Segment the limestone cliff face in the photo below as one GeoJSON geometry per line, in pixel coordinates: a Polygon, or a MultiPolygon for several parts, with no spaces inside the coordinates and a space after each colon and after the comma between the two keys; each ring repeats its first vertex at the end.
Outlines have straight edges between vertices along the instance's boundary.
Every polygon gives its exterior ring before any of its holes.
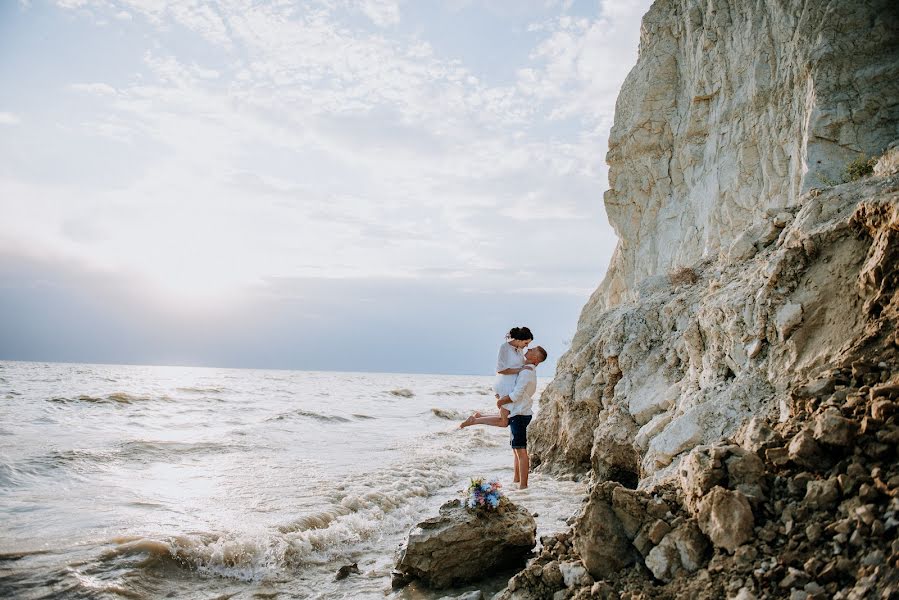
{"type": "Polygon", "coordinates": [[[719,256],[748,227],[766,218],[766,211],[797,207],[803,193],[828,181],[839,181],[844,165],[860,155],[880,155],[899,133],[899,9],[893,0],[822,1],[657,0],[643,19],[639,60],[621,88],[609,144],[610,188],[605,197],[606,212],[621,241],[606,278],[590,305],[605,308],[636,299],[636,285],[646,277],[667,273],[672,267],[719,256]]]}
{"type": "Polygon", "coordinates": [[[881,154],[899,135],[899,7],[891,0],[849,2],[706,0],[657,0],[644,18],[639,59],[619,94],[608,156],[611,188],[605,198],[607,213],[620,238],[608,275],[583,311],[570,351],[560,360],[556,378],[543,394],[541,413],[532,426],[536,462],[556,472],[585,473],[645,488],[665,479],[689,449],[732,434],[753,415],[777,415],[786,406],[789,387],[827,366],[851,360],[871,334],[873,292],[863,283],[873,241],[853,228],[853,216],[870,200],[895,202],[895,150],[868,183],[831,187],[854,157],[881,154]]]}

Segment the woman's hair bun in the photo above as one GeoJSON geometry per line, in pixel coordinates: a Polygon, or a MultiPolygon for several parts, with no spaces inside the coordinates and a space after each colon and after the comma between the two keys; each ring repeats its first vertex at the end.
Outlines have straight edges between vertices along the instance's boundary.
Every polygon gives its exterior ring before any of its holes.
{"type": "Polygon", "coordinates": [[[523,341],[528,340],[534,340],[533,335],[528,327],[513,327],[506,336],[509,338],[515,340],[519,340],[523,341]]]}

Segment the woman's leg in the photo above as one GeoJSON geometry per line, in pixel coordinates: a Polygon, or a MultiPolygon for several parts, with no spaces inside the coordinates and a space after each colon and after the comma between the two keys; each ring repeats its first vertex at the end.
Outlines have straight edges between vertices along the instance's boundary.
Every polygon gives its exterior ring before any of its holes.
{"type": "Polygon", "coordinates": [[[466,419],[463,423],[460,424],[460,428],[464,428],[473,425],[487,425],[499,427],[508,427],[508,417],[500,415],[496,416],[476,417],[473,415],[466,419]]]}

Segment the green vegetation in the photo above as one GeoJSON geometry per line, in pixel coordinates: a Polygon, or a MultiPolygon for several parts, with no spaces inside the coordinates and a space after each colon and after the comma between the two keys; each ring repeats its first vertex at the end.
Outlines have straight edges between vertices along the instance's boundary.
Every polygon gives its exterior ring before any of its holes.
{"type": "Polygon", "coordinates": [[[857,181],[872,174],[875,166],[879,157],[869,157],[864,154],[847,164],[838,182],[825,175],[819,175],[819,178],[826,186],[831,187],[838,185],[857,181]]]}
{"type": "Polygon", "coordinates": [[[879,157],[868,157],[863,155],[848,164],[844,171],[842,179],[843,183],[853,182],[872,174],[875,165],[879,157]]]}

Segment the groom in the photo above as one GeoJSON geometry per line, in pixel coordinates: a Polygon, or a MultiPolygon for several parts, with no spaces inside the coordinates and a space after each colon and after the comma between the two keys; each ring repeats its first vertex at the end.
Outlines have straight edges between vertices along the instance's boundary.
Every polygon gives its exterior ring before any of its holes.
{"type": "MultiPolygon", "coordinates": [[[[510,429],[511,441],[514,457],[514,482],[520,483],[519,489],[528,488],[529,460],[527,449],[527,427],[532,418],[533,395],[536,391],[536,366],[546,360],[547,352],[539,345],[525,352],[525,366],[517,376],[514,389],[510,394],[497,400],[497,408],[506,408],[509,412],[507,423],[510,429]]],[[[461,424],[461,427],[480,424],[502,427],[506,426],[506,419],[501,416],[482,417],[476,413],[461,424]]]]}

